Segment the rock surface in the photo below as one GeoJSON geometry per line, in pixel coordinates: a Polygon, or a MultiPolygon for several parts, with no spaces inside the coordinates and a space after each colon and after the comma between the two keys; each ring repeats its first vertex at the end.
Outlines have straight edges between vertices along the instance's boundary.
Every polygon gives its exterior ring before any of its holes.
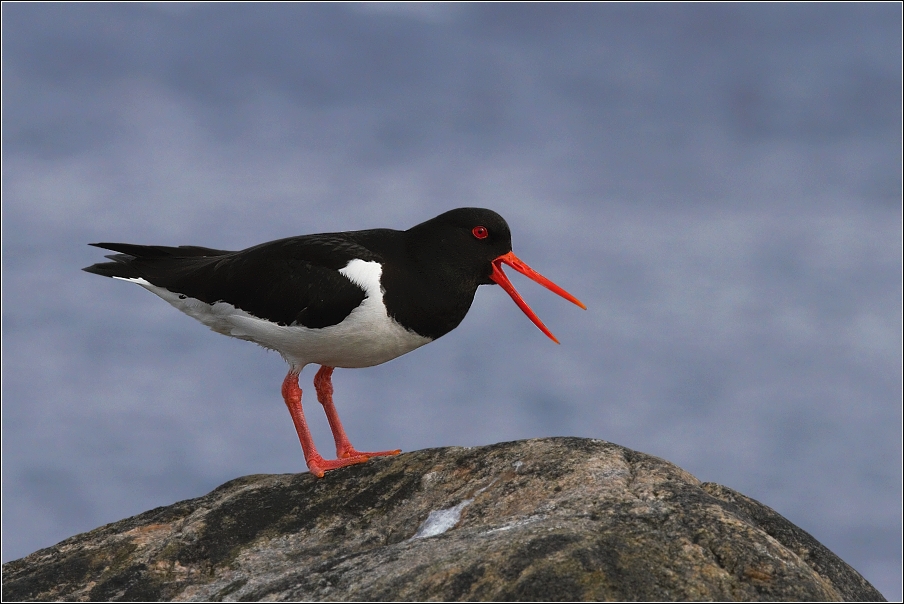
{"type": "Polygon", "coordinates": [[[81,534],[3,566],[3,600],[376,600],[884,600],[864,578],[809,535],[769,508],[724,486],[700,481],[671,463],[603,441],[573,438],[554,438],[496,444],[484,447],[423,450],[334,471],[319,480],[308,474],[246,476],[227,483],[205,496],[163,507],[81,534]]]}

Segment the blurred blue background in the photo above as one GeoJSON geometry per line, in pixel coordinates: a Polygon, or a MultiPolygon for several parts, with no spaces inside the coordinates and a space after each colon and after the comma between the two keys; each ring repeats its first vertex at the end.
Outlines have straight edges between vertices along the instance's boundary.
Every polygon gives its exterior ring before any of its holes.
{"type": "MultiPolygon", "coordinates": [[[[83,530],[203,493],[229,479],[252,473],[298,472],[306,469],[279,387],[286,369],[279,355],[213,333],[139,287],[79,271],[103,257],[89,242],[110,241],[236,249],[295,234],[381,227],[406,228],[459,205],[490,207],[509,220],[518,256],[586,302],[586,313],[515,274],[515,285],[563,344],[549,342],[498,287],[482,287],[463,326],[437,342],[380,367],[335,372],[336,400],[353,442],[361,449],[415,449],[561,435],[601,438],[668,459],[706,481],[717,481],[764,502],[815,536],[896,601],[901,593],[901,8],[900,4],[583,4],[577,5],[3,4],[3,561],[17,558],[83,530]]],[[[326,420],[308,404],[322,450],[331,450],[326,420]]],[[[300,380],[310,399],[312,368],[300,380]]]]}

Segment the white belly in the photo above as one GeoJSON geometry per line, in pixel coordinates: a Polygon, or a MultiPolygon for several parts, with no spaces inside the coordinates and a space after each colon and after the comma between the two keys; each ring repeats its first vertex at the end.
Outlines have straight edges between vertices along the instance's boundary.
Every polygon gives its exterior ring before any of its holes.
{"type": "Polygon", "coordinates": [[[381,364],[411,351],[433,340],[406,329],[388,316],[384,303],[379,280],[382,270],[378,263],[353,260],[340,272],[364,289],[367,297],[339,324],[322,328],[310,328],[299,325],[283,326],[255,317],[225,302],[211,304],[155,286],[143,279],[124,279],[138,284],[159,296],[184,313],[196,319],[218,333],[254,342],[266,348],[278,351],[294,369],[299,371],[310,363],[342,368],[358,368],[381,364]]]}

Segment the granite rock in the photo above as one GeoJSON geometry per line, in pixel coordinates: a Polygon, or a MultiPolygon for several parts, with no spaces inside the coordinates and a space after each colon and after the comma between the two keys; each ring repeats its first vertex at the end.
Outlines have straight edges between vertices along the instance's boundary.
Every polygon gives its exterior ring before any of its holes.
{"type": "Polygon", "coordinates": [[[854,570],[808,534],[761,503],[716,483],[704,483],[667,461],[600,440],[551,437],[471,448],[453,447],[418,451],[337,470],[318,480],[309,474],[253,475],[230,481],[207,495],[160,508],[90,531],[3,565],[3,600],[217,601],[222,600],[563,600],[883,600],[882,595],[854,570]]]}

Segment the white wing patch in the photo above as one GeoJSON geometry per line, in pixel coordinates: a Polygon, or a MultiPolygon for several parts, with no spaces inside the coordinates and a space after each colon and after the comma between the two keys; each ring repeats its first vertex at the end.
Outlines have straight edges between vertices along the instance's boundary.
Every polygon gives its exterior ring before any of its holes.
{"type": "Polygon", "coordinates": [[[349,262],[347,266],[339,270],[339,273],[343,275],[353,283],[363,289],[368,297],[372,297],[376,295],[382,299],[383,290],[380,281],[382,273],[382,267],[380,263],[373,261],[364,261],[359,259],[355,259],[349,262]]]}
{"type": "Polygon", "coordinates": [[[406,329],[388,316],[383,300],[383,292],[380,282],[383,267],[377,262],[354,259],[338,272],[365,291],[366,297],[340,324],[321,328],[310,328],[300,325],[282,326],[254,316],[225,302],[211,304],[158,287],[141,278],[115,278],[136,283],[162,298],[178,309],[219,333],[249,341],[279,352],[294,369],[300,370],[309,363],[346,368],[365,367],[380,364],[402,355],[433,340],[406,329]]]}

